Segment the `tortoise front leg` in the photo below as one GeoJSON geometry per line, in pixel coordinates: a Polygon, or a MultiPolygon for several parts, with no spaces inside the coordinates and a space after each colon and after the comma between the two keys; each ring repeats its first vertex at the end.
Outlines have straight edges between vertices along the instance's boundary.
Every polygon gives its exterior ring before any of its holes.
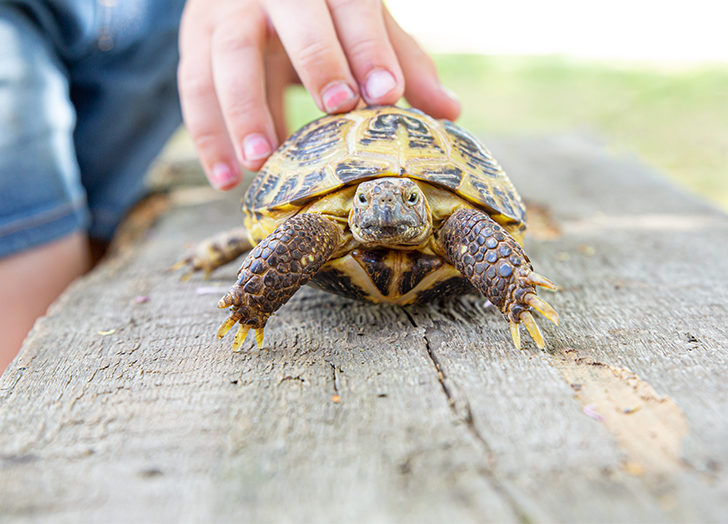
{"type": "Polygon", "coordinates": [[[530,312],[531,308],[536,309],[558,326],[559,318],[555,310],[536,295],[535,285],[555,290],[555,285],[545,278],[535,273],[527,256],[520,245],[499,225],[484,212],[473,209],[456,211],[443,226],[439,240],[450,262],[484,295],[502,312],[510,324],[511,334],[516,348],[520,349],[519,323],[523,323],[540,349],[545,348],[543,337],[530,312]]]}
{"type": "Polygon", "coordinates": [[[289,300],[300,287],[306,284],[315,273],[324,265],[339,246],[341,237],[340,228],[334,222],[319,214],[302,213],[287,220],[257,246],[245,259],[238,273],[238,280],[218,304],[218,308],[231,307],[231,315],[218,329],[218,338],[222,338],[236,323],[241,323],[233,344],[233,350],[239,350],[249,330],[255,328],[258,347],[263,345],[264,327],[269,317],[289,300]]]}
{"type": "Polygon", "coordinates": [[[182,278],[187,281],[193,273],[200,270],[204,272],[204,278],[208,278],[214,269],[234,260],[239,256],[252,248],[247,232],[246,227],[239,227],[216,235],[201,242],[188,251],[178,262],[171,266],[170,271],[175,271],[187,266],[188,271],[182,278]]]}

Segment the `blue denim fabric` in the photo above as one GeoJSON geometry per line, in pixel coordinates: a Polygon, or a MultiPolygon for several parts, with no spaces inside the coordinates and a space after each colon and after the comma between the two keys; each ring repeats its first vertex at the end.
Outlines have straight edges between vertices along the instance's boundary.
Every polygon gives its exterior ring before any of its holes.
{"type": "Polygon", "coordinates": [[[57,239],[83,228],[93,237],[108,240],[125,213],[144,193],[143,178],[147,168],[181,120],[176,84],[178,26],[185,0],[36,0],[14,1],[0,0],[0,257],[57,239]]]}

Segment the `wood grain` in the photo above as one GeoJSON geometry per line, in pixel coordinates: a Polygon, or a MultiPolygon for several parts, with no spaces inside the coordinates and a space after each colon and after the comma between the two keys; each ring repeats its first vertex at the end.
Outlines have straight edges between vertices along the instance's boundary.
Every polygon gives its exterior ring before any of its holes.
{"type": "Polygon", "coordinates": [[[214,306],[235,277],[237,263],[221,268],[210,281],[184,281],[166,271],[189,243],[239,224],[239,193],[226,196],[183,189],[170,200],[172,207],[142,240],[79,281],[37,323],[18,358],[0,380],[0,521],[314,522],[720,522],[728,516],[728,326],[728,217],[672,187],[633,158],[614,157],[583,137],[565,136],[490,142],[489,146],[528,202],[539,226],[525,245],[536,270],[561,285],[561,292],[543,294],[563,318],[558,329],[538,318],[549,345],[545,352],[526,342],[522,351],[513,350],[506,321],[480,299],[471,296],[423,307],[376,307],[303,288],[268,324],[265,349],[258,350],[251,339],[234,355],[229,340],[216,341],[215,330],[226,314],[214,306]]]}

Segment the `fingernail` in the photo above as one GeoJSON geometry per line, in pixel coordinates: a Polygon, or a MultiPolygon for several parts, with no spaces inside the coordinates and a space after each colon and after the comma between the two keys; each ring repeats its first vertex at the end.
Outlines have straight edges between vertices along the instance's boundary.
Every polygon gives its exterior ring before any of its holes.
{"type": "Polygon", "coordinates": [[[211,171],[211,183],[214,188],[220,190],[227,189],[237,184],[238,180],[238,176],[224,163],[219,163],[214,166],[211,171]]]}
{"type": "Polygon", "coordinates": [[[262,134],[250,134],[243,139],[243,153],[245,161],[251,161],[265,158],[271,154],[272,150],[271,146],[267,139],[262,134]]]}
{"type": "Polygon", "coordinates": [[[381,98],[391,91],[396,87],[396,81],[393,75],[389,72],[385,70],[379,70],[370,74],[366,82],[365,87],[366,93],[368,98],[373,101],[381,98]]]}
{"type": "Polygon", "coordinates": [[[346,83],[336,83],[326,88],[323,92],[321,96],[325,111],[329,113],[334,112],[353,100],[356,96],[352,89],[346,83]]]}

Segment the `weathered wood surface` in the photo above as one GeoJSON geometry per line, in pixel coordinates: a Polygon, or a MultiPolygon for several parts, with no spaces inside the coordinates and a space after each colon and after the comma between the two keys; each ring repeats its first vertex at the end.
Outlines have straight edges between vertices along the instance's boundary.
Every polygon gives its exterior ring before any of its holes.
{"type": "Polygon", "coordinates": [[[673,188],[632,159],[616,159],[585,138],[561,137],[497,142],[489,144],[526,199],[532,204],[536,235],[526,245],[536,269],[564,287],[559,293],[545,295],[563,317],[559,329],[540,321],[549,342],[549,351],[513,349],[505,320],[475,297],[424,307],[384,307],[354,302],[305,288],[269,322],[265,350],[256,350],[249,339],[240,354],[230,353],[231,337],[218,342],[213,334],[226,313],[214,308],[220,294],[197,294],[199,286],[228,287],[238,266],[223,267],[211,280],[183,282],[165,271],[185,244],[239,223],[236,196],[201,203],[211,192],[177,192],[172,207],[139,245],[101,266],[71,288],[34,329],[20,356],[0,380],[0,520],[13,522],[106,521],[206,522],[219,521],[280,522],[726,522],[728,511],[728,217],[673,188]]]}

